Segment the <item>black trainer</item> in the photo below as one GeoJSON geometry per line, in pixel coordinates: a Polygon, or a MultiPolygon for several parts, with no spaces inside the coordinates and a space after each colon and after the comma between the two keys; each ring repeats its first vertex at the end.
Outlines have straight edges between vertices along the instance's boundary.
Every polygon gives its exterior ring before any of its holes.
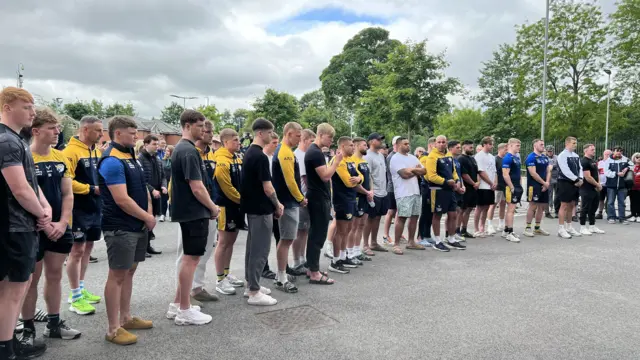
{"type": "Polygon", "coordinates": [[[441,242],[438,243],[434,245],[433,246],[434,249],[443,252],[450,252],[450,249],[445,245],[441,242]]]}
{"type": "Polygon", "coordinates": [[[465,239],[470,238],[476,238],[471,234],[467,232],[469,231],[466,231],[462,233],[461,236],[465,238],[465,239]]]}
{"type": "Polygon", "coordinates": [[[350,271],[343,266],[342,260],[337,260],[339,261],[335,262],[332,261],[329,267],[329,271],[330,271],[342,274],[348,274],[350,271]]]}
{"type": "Polygon", "coordinates": [[[372,258],[362,253],[363,254],[358,255],[357,259],[361,261],[372,261],[372,258]]]}
{"type": "Polygon", "coordinates": [[[459,242],[447,242],[447,246],[451,248],[461,250],[465,250],[466,248],[467,247],[459,242]]]}
{"type": "Polygon", "coordinates": [[[603,214],[602,212],[598,212],[595,217],[595,219],[603,219],[603,214]]]}
{"type": "Polygon", "coordinates": [[[14,336],[14,351],[16,355],[17,359],[30,359],[38,357],[44,354],[47,348],[46,344],[41,341],[36,341],[35,337],[36,335],[34,331],[30,329],[26,328],[23,331],[20,341],[14,336]]]}
{"type": "Polygon", "coordinates": [[[358,264],[357,263],[353,261],[353,259],[348,258],[345,260],[341,260],[342,264],[345,268],[357,268],[358,266],[358,264]]]}
{"type": "Polygon", "coordinates": [[[90,256],[89,262],[92,263],[97,263],[98,261],[98,259],[96,257],[90,256]]]}
{"type": "Polygon", "coordinates": [[[306,275],[306,270],[298,269],[294,269],[288,266],[286,268],[286,273],[293,276],[302,276],[306,275]]]}

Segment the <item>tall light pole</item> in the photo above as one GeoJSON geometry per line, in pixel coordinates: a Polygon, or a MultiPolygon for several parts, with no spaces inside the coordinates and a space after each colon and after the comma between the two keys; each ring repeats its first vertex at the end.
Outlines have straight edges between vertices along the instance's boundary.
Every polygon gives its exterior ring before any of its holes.
{"type": "Polygon", "coordinates": [[[18,88],[22,88],[23,84],[23,76],[22,71],[24,71],[24,67],[22,63],[20,63],[18,64],[17,75],[17,86],[18,88]]]}
{"type": "Polygon", "coordinates": [[[206,99],[206,105],[208,108],[209,104],[209,96],[205,96],[204,98],[206,99]]]}
{"type": "Polygon", "coordinates": [[[543,78],[542,101],[542,108],[541,131],[541,139],[544,140],[545,131],[546,113],[546,103],[547,81],[547,70],[548,46],[549,38],[548,40],[549,22],[549,14],[550,0],[546,0],[546,7],[545,28],[544,49],[543,72],[543,78]]]}
{"type": "Polygon", "coordinates": [[[196,99],[199,97],[188,97],[182,96],[171,94],[170,96],[175,98],[182,99],[183,99],[183,108],[187,109],[186,108],[186,99],[196,99]]]}
{"type": "Polygon", "coordinates": [[[606,120],[605,139],[605,149],[609,148],[608,147],[608,135],[609,127],[610,105],[610,101],[611,79],[611,70],[609,69],[604,69],[604,71],[608,76],[607,102],[606,120]]]}

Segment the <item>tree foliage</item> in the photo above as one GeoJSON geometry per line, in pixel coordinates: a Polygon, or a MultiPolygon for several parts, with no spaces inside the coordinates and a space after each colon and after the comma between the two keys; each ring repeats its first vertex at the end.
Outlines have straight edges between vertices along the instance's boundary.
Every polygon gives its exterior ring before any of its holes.
{"type": "Polygon", "coordinates": [[[196,109],[205,116],[205,118],[212,122],[216,131],[220,129],[222,114],[218,110],[216,106],[212,104],[206,106],[202,105],[196,109]]]}
{"type": "Polygon", "coordinates": [[[280,92],[273,89],[269,88],[262,97],[257,98],[252,105],[254,109],[256,117],[263,117],[273,122],[277,132],[281,133],[284,126],[287,122],[298,121],[300,111],[298,101],[295,96],[285,92],[280,92]]]}
{"type": "Polygon", "coordinates": [[[184,108],[176,102],[172,102],[172,103],[164,108],[161,113],[161,120],[170,124],[179,125],[180,121],[180,116],[184,110],[184,108]]]}

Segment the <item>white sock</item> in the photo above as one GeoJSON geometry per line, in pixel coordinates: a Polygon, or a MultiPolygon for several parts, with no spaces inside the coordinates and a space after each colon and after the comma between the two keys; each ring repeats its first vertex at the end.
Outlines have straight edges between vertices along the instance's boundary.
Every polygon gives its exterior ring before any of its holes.
{"type": "Polygon", "coordinates": [[[301,256],[300,255],[299,260],[301,264],[305,264],[306,263],[306,259],[305,256],[301,256]]]}
{"type": "Polygon", "coordinates": [[[346,258],[346,251],[344,250],[340,250],[340,254],[339,256],[340,260],[346,260],[347,256],[346,258]]]}
{"type": "Polygon", "coordinates": [[[565,229],[569,230],[571,227],[571,223],[565,222],[565,229]]]}
{"type": "Polygon", "coordinates": [[[301,264],[300,259],[294,259],[294,267],[297,267],[301,264]]]}
{"type": "Polygon", "coordinates": [[[455,236],[451,235],[450,235],[448,239],[449,244],[450,243],[454,243],[458,241],[456,239],[455,236]]]}
{"type": "Polygon", "coordinates": [[[278,271],[277,278],[278,281],[284,284],[288,280],[287,276],[286,271],[278,271]]]}
{"type": "Polygon", "coordinates": [[[349,258],[353,258],[354,256],[354,252],[353,248],[347,248],[347,257],[349,258]]]}
{"type": "Polygon", "coordinates": [[[559,230],[566,230],[566,227],[563,225],[559,225],[559,230]]]}
{"type": "Polygon", "coordinates": [[[84,280],[79,280],[79,284],[81,292],[83,289],[84,291],[84,280]]]}
{"type": "Polygon", "coordinates": [[[360,255],[361,255],[361,251],[360,246],[354,246],[353,251],[354,249],[354,256],[356,256],[356,257],[360,255]]]}
{"type": "Polygon", "coordinates": [[[439,236],[434,235],[432,238],[436,244],[442,243],[441,242],[441,240],[439,236]]]}
{"type": "Polygon", "coordinates": [[[499,227],[503,229],[505,226],[505,219],[499,219],[499,227]]]}

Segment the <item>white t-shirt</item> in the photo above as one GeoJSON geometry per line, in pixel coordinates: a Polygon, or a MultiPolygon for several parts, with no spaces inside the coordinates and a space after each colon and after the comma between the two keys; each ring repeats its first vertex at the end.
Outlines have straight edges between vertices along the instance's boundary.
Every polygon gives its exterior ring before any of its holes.
{"type": "MultiPolygon", "coordinates": [[[[301,150],[298,147],[294,152],[294,156],[295,156],[298,162],[300,173],[301,179],[303,178],[302,177],[306,176],[306,170],[304,162],[304,160],[306,152],[301,150]]],[[[306,195],[307,189],[306,183],[303,179],[302,182],[301,186],[302,190],[302,193],[306,195]]]]}
{"type": "MultiPolygon", "coordinates": [[[[478,170],[486,173],[490,180],[495,184],[497,177],[497,172],[495,160],[495,157],[491,154],[484,151],[481,151],[474,156],[478,166],[478,170]]],[[[479,189],[490,190],[491,186],[486,182],[479,175],[480,181],[479,189]]]]}
{"type": "Polygon", "coordinates": [[[394,188],[395,198],[398,199],[413,195],[420,195],[420,188],[418,180],[418,177],[414,177],[407,179],[403,179],[398,173],[399,170],[407,168],[414,168],[421,164],[419,161],[413,154],[402,155],[401,153],[396,153],[392,158],[390,162],[390,171],[392,178],[394,188]]]}
{"type": "Polygon", "coordinates": [[[269,169],[271,176],[272,174],[272,167],[273,159],[273,155],[270,155],[266,153],[264,154],[268,157],[269,163],[269,169]]]}
{"type": "Polygon", "coordinates": [[[605,160],[602,160],[597,163],[599,175],[599,180],[600,184],[605,185],[607,177],[606,179],[604,164],[605,164],[605,160]]]}

